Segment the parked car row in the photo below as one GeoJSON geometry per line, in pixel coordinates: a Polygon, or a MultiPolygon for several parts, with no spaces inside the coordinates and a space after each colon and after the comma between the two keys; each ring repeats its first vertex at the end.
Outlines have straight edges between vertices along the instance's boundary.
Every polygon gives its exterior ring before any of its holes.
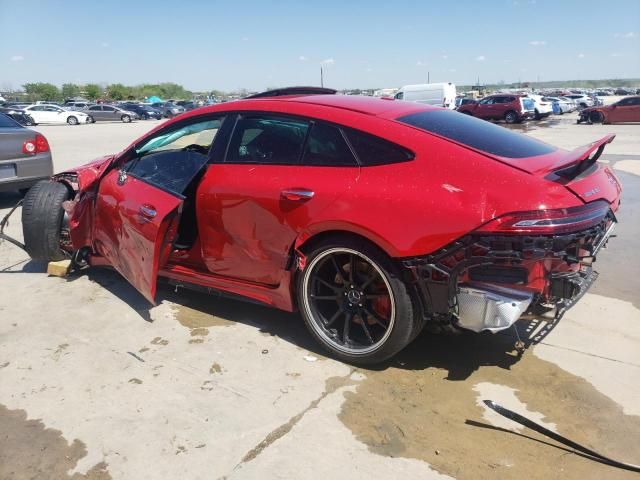
{"type": "MultiPolygon", "coordinates": [[[[488,120],[503,120],[507,123],[518,123],[528,119],[540,120],[552,114],[560,115],[575,111],[582,106],[579,101],[569,96],[563,97],[556,97],[533,94],[497,93],[485,97],[480,100],[476,100],[468,98],[458,98],[456,102],[457,110],[462,113],[488,120]]],[[[589,107],[594,103],[589,101],[589,107]]]]}

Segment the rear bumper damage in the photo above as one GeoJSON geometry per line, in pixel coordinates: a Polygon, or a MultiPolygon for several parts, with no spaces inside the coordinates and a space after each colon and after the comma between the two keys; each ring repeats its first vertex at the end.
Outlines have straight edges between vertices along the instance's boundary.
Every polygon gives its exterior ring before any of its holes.
{"type": "Polygon", "coordinates": [[[427,256],[402,259],[407,282],[413,286],[424,317],[441,325],[451,325],[479,332],[485,330],[496,332],[510,327],[523,314],[551,310],[557,320],[582,297],[598,276],[591,266],[599,250],[605,246],[617,222],[612,211],[601,222],[594,226],[577,232],[554,235],[490,235],[482,233],[472,233],[427,256]]]}

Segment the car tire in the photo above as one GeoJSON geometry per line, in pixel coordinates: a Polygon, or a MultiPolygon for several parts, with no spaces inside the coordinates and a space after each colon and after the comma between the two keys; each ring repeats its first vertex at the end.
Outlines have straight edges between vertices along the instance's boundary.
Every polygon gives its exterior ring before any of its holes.
{"type": "Polygon", "coordinates": [[[23,201],[22,214],[23,235],[26,252],[34,259],[45,261],[56,261],[67,258],[60,247],[60,237],[63,219],[65,213],[62,207],[62,203],[70,198],[70,192],[64,184],[48,180],[44,180],[34,185],[26,194],[23,201]]]}
{"type": "Polygon", "coordinates": [[[589,121],[592,123],[603,123],[605,122],[605,118],[602,112],[598,111],[594,111],[589,113],[589,121]]]}
{"type": "Polygon", "coordinates": [[[88,117],[88,123],[96,123],[95,119],[90,114],[88,117]]]}
{"type": "Polygon", "coordinates": [[[131,121],[131,117],[128,115],[122,115],[121,117],[121,121],[124,123],[130,123],[131,121]]]}
{"type": "Polygon", "coordinates": [[[534,112],[534,119],[537,120],[541,120],[542,118],[538,110],[539,109],[535,109],[534,112]]]}
{"type": "Polygon", "coordinates": [[[78,121],[77,117],[73,116],[69,116],[67,119],[67,123],[70,125],[78,125],[79,122],[78,121]]]}
{"type": "Polygon", "coordinates": [[[320,345],[334,357],[347,363],[363,365],[375,364],[387,360],[408,345],[422,330],[423,324],[408,288],[402,280],[398,267],[385,253],[365,240],[335,237],[324,241],[314,246],[307,256],[304,269],[296,276],[296,290],[298,305],[307,328],[320,345]]]}
{"type": "Polygon", "coordinates": [[[514,111],[509,111],[505,113],[504,118],[505,122],[508,124],[513,124],[518,122],[519,120],[517,113],[514,111]]]}

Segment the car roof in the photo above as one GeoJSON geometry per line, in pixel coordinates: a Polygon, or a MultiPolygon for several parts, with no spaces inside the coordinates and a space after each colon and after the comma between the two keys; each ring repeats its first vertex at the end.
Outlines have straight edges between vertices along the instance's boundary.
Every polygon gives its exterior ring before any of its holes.
{"type": "Polygon", "coordinates": [[[388,118],[396,118],[400,116],[418,111],[437,109],[437,107],[418,103],[364,96],[338,95],[289,95],[285,96],[270,97],[251,99],[244,99],[213,105],[198,109],[199,114],[209,112],[234,110],[235,106],[242,110],[254,109],[259,110],[262,106],[267,107],[275,105],[285,106],[294,102],[300,106],[321,107],[351,111],[363,114],[388,118]]]}

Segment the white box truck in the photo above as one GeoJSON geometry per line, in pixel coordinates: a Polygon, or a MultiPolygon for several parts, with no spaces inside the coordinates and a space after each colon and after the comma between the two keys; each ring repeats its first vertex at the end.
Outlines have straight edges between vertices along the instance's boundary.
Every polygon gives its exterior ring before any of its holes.
{"type": "Polygon", "coordinates": [[[442,83],[420,84],[402,86],[395,96],[395,99],[444,107],[455,110],[456,88],[453,83],[442,83]]]}

